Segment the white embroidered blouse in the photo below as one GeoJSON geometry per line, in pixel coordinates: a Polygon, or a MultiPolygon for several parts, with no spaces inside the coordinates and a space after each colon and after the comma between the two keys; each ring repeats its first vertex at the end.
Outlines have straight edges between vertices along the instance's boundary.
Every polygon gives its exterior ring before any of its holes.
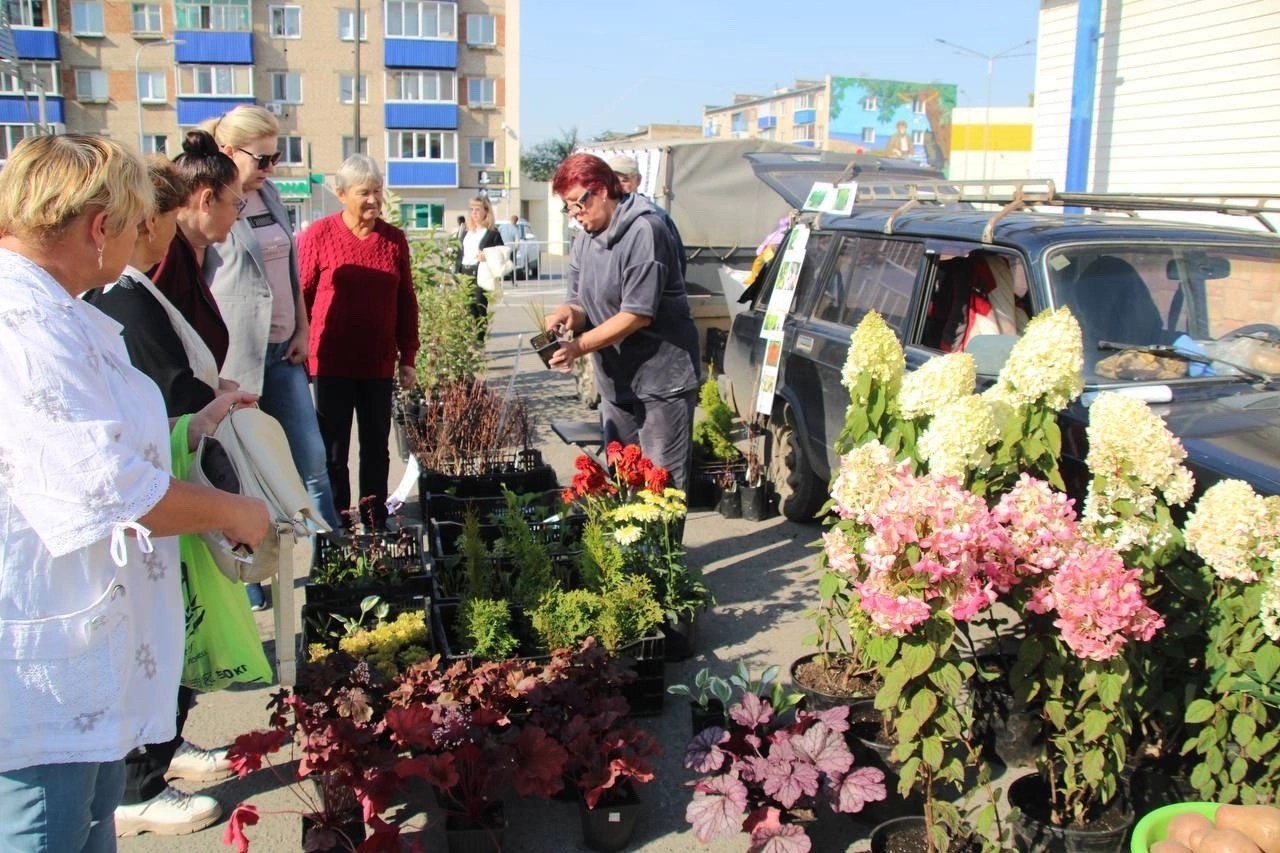
{"type": "Polygon", "coordinates": [[[170,483],[169,427],[161,395],[154,383],[130,364],[117,323],[84,301],[73,299],[46,271],[19,255],[0,248],[0,387],[6,391],[5,410],[0,417],[0,772],[41,764],[117,760],[138,745],[165,741],[174,737],[177,688],[184,654],[184,618],[176,537],[152,539],[136,521],[159,503],[170,483]]]}

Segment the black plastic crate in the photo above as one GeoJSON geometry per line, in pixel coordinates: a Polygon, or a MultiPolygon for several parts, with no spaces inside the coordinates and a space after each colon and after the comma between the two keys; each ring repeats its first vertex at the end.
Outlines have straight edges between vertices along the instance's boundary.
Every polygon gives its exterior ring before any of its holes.
{"type": "MultiPolygon", "coordinates": [[[[465,582],[465,568],[460,555],[440,559],[440,569],[434,573],[436,591],[439,597],[446,598],[460,597],[466,590],[458,587],[465,582]]],[[[576,550],[550,554],[553,570],[561,579],[561,588],[566,589],[575,589],[583,586],[579,564],[581,552],[576,550]]],[[[510,583],[514,583],[514,575],[518,570],[509,557],[490,557],[488,559],[488,569],[495,581],[501,575],[507,575],[510,583]]]]}
{"type": "Polygon", "coordinates": [[[662,715],[666,691],[665,666],[665,637],[659,630],[649,636],[619,648],[615,654],[622,664],[635,672],[636,679],[621,686],[621,693],[629,704],[631,715],[639,717],[662,715]]]}
{"type": "Polygon", "coordinates": [[[308,582],[305,586],[305,596],[308,603],[339,600],[361,600],[365,595],[376,594],[385,597],[403,597],[407,595],[426,595],[432,593],[431,562],[424,554],[422,526],[412,524],[395,533],[350,534],[340,537],[322,535],[316,536],[312,560],[312,576],[316,575],[319,568],[334,560],[351,561],[368,558],[375,546],[381,549],[378,572],[339,583],[308,582]]]}
{"type": "Polygon", "coordinates": [[[419,475],[419,495],[446,494],[464,498],[481,497],[501,497],[503,485],[509,490],[521,494],[546,491],[557,488],[556,474],[551,465],[543,462],[539,450],[528,450],[515,453],[459,462],[453,474],[424,468],[419,475]]]}
{"type": "MultiPolygon", "coordinates": [[[[506,498],[502,495],[483,497],[460,497],[448,494],[431,493],[423,494],[422,501],[424,516],[428,521],[455,522],[465,521],[468,512],[473,510],[482,523],[492,523],[507,513],[506,498]]],[[[545,490],[522,509],[527,516],[540,520],[564,513],[567,508],[562,499],[562,490],[558,487],[545,490]]]]}
{"type": "MultiPolygon", "coordinates": [[[[584,515],[572,515],[556,521],[528,522],[529,529],[536,538],[553,553],[579,549],[586,520],[584,515]]],[[[433,558],[442,559],[461,554],[465,526],[464,522],[440,521],[429,521],[431,550],[433,558]]],[[[502,525],[498,523],[479,524],[480,540],[491,549],[503,536],[502,525]]]]}
{"type": "MultiPolygon", "coordinates": [[[[429,615],[432,651],[439,654],[448,662],[473,661],[473,655],[465,648],[466,642],[457,623],[462,605],[459,599],[441,599],[432,603],[429,615]]],[[[523,608],[511,607],[512,630],[521,644],[513,658],[534,661],[547,661],[551,658],[539,645],[529,615],[523,608]]]]}

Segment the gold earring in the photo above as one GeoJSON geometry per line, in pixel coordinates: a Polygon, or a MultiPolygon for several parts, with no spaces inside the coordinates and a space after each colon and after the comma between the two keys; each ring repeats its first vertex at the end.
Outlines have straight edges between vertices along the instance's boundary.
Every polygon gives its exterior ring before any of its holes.
{"type": "Polygon", "coordinates": [[[103,262],[104,246],[97,246],[97,262],[98,270],[103,270],[103,262]]]}

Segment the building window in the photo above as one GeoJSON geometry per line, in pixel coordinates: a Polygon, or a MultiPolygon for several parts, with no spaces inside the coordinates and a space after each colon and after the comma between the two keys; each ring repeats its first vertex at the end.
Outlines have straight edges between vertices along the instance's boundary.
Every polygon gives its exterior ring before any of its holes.
{"type": "Polygon", "coordinates": [[[278,149],[281,153],[281,163],[288,165],[305,165],[305,146],[303,138],[299,136],[279,136],[278,141],[278,149]]]}
{"type": "Polygon", "coordinates": [[[177,72],[177,96],[236,96],[253,97],[252,74],[252,66],[232,65],[178,65],[177,72]]]}
{"type": "Polygon", "coordinates": [[[179,30],[223,31],[251,31],[251,0],[203,0],[203,2],[190,2],[190,0],[175,0],[175,28],[179,30]]]}
{"type": "Polygon", "coordinates": [[[168,139],[166,135],[160,134],[145,134],[142,138],[142,153],[147,154],[167,154],[167,149],[168,139]]]}
{"type": "Polygon", "coordinates": [[[132,3],[131,8],[132,31],[136,34],[163,34],[161,5],[149,3],[132,3]]]}
{"type": "Polygon", "coordinates": [[[443,226],[443,222],[445,206],[442,200],[434,202],[409,202],[400,204],[401,221],[404,228],[430,228],[443,226]]]}
{"type": "Polygon", "coordinates": [[[861,141],[865,144],[876,144],[876,129],[873,127],[863,127],[861,135],[861,141]]]}
{"type": "Polygon", "coordinates": [[[17,66],[22,75],[12,70],[12,66],[7,63],[3,66],[5,70],[0,73],[0,94],[36,94],[42,90],[46,95],[60,94],[59,77],[54,75],[51,63],[21,62],[17,66]]]}
{"type": "Polygon", "coordinates": [[[78,36],[104,36],[103,15],[102,3],[95,0],[95,2],[72,2],[71,6],[72,20],[72,34],[78,36]]]}
{"type": "Polygon", "coordinates": [[[916,114],[924,114],[926,111],[926,103],[924,99],[917,97],[912,101],[912,111],[916,114]]]}
{"type": "Polygon", "coordinates": [[[810,124],[798,125],[793,128],[792,137],[792,141],[811,141],[815,139],[814,125],[810,124]]]}
{"type": "Polygon", "coordinates": [[[88,103],[104,103],[108,101],[108,89],[106,72],[101,70],[78,70],[75,72],[76,96],[78,101],[88,103]]]}
{"type": "MultiPolygon", "coordinates": [[[[338,14],[338,22],[339,40],[344,41],[354,41],[354,29],[355,9],[339,9],[338,14]]],[[[362,10],[360,16],[359,40],[363,42],[368,40],[367,29],[367,14],[362,10]]]]}
{"type": "Polygon", "coordinates": [[[301,6],[270,6],[269,11],[269,31],[272,38],[298,39],[302,37],[301,17],[302,11],[301,6]]]}
{"type": "Polygon", "coordinates": [[[301,77],[301,72],[272,72],[270,76],[271,94],[271,100],[282,103],[293,104],[302,104],[301,77]]]}
{"type": "Polygon", "coordinates": [[[456,134],[452,132],[434,131],[394,131],[389,134],[390,142],[388,157],[405,159],[456,161],[456,134]]]}
{"type": "Polygon", "coordinates": [[[50,26],[51,18],[48,8],[43,0],[5,0],[8,11],[10,26],[41,27],[50,26]]]}
{"type": "Polygon", "coordinates": [[[925,132],[922,130],[912,131],[911,140],[913,145],[923,145],[925,141],[925,132]]]}
{"type": "Polygon", "coordinates": [[[496,17],[491,15],[481,15],[473,14],[466,17],[466,34],[468,47],[493,47],[497,46],[496,31],[496,17]]]}
{"type": "Polygon", "coordinates": [[[467,95],[468,105],[478,107],[491,107],[496,105],[496,81],[488,78],[468,78],[467,83],[467,95]]]}
{"type": "Polygon", "coordinates": [[[0,125],[0,160],[7,160],[13,149],[22,139],[36,135],[37,130],[34,124],[22,124],[20,125],[0,125]]]}
{"type": "Polygon", "coordinates": [[[147,103],[163,103],[167,101],[167,95],[166,76],[165,72],[151,71],[139,71],[137,77],[137,96],[139,101],[147,103]]]}
{"type": "Polygon", "coordinates": [[[353,146],[353,137],[345,135],[342,139],[342,157],[344,160],[354,153],[359,153],[368,154],[368,137],[360,136],[359,151],[357,152],[353,146]]]}
{"type": "Polygon", "coordinates": [[[457,2],[398,2],[398,0],[388,0],[385,5],[386,35],[390,37],[400,37],[442,39],[456,39],[457,2]]]}
{"type": "Polygon", "coordinates": [[[456,103],[456,77],[452,72],[429,71],[387,71],[385,99],[389,101],[443,102],[456,103]]]}
{"type": "Polygon", "coordinates": [[[468,142],[469,157],[468,161],[471,166],[492,166],[496,164],[496,147],[495,140],[491,138],[470,138],[468,142]]]}
{"type": "Polygon", "coordinates": [[[798,95],[794,99],[794,109],[797,110],[813,109],[815,105],[814,93],[810,92],[798,95]]]}
{"type": "MultiPolygon", "coordinates": [[[[339,81],[339,99],[341,103],[348,104],[353,103],[353,75],[347,74],[341,74],[339,81]]],[[[360,103],[368,103],[368,98],[367,75],[361,75],[359,79],[359,97],[360,103]]]]}
{"type": "Polygon", "coordinates": [[[875,112],[879,110],[878,98],[873,95],[865,97],[862,101],[862,106],[865,112],[875,112]]]}

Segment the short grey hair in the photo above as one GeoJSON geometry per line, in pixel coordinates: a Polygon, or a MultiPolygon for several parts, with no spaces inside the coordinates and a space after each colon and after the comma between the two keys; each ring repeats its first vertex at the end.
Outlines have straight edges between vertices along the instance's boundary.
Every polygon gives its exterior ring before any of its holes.
{"type": "Polygon", "coordinates": [[[384,181],[381,171],[375,160],[368,155],[357,153],[346,158],[335,172],[335,184],[337,189],[344,191],[352,187],[371,185],[383,186],[384,181]]]}

